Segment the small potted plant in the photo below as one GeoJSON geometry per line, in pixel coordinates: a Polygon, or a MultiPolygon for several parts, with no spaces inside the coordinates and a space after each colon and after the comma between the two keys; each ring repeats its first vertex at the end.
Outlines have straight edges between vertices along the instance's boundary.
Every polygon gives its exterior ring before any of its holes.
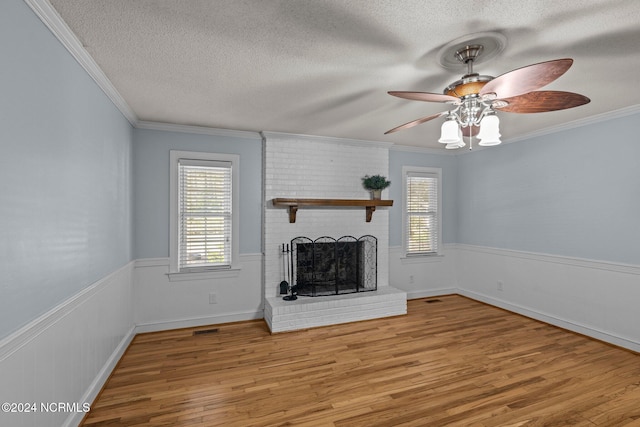
{"type": "Polygon", "coordinates": [[[386,179],[386,177],[379,175],[374,175],[370,176],[366,174],[362,179],[363,184],[364,188],[370,191],[373,199],[381,199],[381,194],[383,189],[387,188],[391,183],[391,182],[386,179]]]}

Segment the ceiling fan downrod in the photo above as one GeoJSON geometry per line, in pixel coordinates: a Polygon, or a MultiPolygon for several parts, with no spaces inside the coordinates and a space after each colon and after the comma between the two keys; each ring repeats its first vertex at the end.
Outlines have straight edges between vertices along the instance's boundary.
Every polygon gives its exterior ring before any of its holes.
{"type": "Polygon", "coordinates": [[[484,49],[483,45],[477,44],[472,45],[467,45],[461,49],[457,50],[455,53],[456,58],[461,62],[467,65],[467,76],[473,74],[473,64],[476,58],[481,54],[484,49]]]}

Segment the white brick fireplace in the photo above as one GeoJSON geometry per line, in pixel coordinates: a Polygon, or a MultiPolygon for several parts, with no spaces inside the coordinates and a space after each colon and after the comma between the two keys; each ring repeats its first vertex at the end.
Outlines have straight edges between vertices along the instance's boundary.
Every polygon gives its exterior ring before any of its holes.
{"type": "MultiPolygon", "coordinates": [[[[388,145],[379,143],[263,132],[264,154],[264,240],[265,319],[272,332],[278,332],[402,314],[406,314],[406,293],[389,286],[389,235],[388,208],[377,207],[369,223],[365,221],[365,207],[315,208],[299,207],[295,223],[290,223],[287,209],[273,206],[271,202],[274,198],[345,199],[368,199],[371,195],[362,187],[361,178],[365,175],[381,174],[388,177],[388,145]],[[295,301],[283,301],[279,291],[279,285],[283,278],[283,264],[282,243],[287,244],[297,237],[303,236],[313,239],[325,236],[336,238],[347,236],[358,238],[365,235],[374,235],[377,239],[377,291],[321,297],[300,297],[295,301]]],[[[386,189],[383,193],[383,200],[387,195],[386,189]]]]}

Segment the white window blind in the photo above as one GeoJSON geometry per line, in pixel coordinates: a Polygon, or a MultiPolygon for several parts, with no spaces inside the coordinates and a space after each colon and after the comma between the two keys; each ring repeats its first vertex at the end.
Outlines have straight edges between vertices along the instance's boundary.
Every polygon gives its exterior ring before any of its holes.
{"type": "Polygon", "coordinates": [[[180,271],[194,271],[231,266],[232,239],[232,163],[223,161],[179,159],[178,164],[178,265],[180,271]]]}
{"type": "Polygon", "coordinates": [[[439,228],[438,219],[438,175],[434,173],[416,172],[408,171],[406,175],[406,185],[405,228],[405,242],[407,255],[438,253],[438,232],[439,228]]]}

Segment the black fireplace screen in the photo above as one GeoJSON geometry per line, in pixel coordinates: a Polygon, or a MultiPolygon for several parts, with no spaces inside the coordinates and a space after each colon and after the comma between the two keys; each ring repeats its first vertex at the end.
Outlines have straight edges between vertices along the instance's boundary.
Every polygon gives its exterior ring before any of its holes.
{"type": "Polygon", "coordinates": [[[330,237],[321,237],[315,240],[304,237],[294,238],[291,242],[291,262],[294,272],[296,290],[298,295],[307,296],[321,296],[371,291],[375,291],[377,287],[377,239],[369,234],[357,239],[351,236],[344,236],[336,240],[330,237]]]}

